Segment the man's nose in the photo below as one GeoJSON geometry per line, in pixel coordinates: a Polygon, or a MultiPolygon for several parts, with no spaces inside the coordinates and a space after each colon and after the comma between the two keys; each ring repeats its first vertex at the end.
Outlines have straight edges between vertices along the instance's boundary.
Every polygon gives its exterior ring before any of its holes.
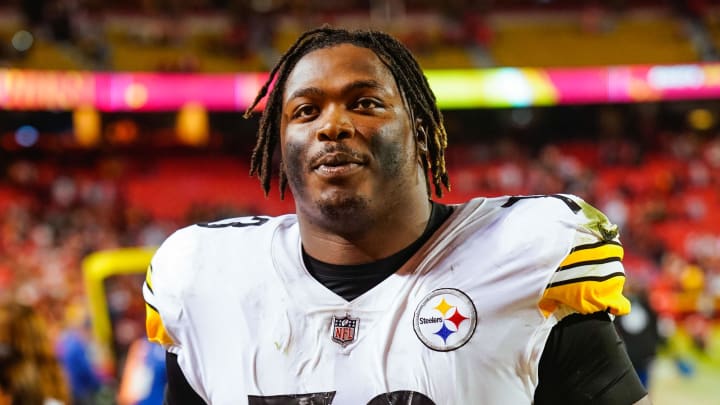
{"type": "Polygon", "coordinates": [[[343,106],[334,106],[326,109],[321,116],[321,123],[316,134],[318,140],[323,141],[338,141],[344,139],[353,137],[355,130],[352,122],[348,114],[349,113],[343,106]]]}

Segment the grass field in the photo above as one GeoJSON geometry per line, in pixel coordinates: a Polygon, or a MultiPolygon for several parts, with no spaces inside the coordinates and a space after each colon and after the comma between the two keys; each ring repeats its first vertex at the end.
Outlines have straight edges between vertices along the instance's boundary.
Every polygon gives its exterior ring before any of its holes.
{"type": "Polygon", "coordinates": [[[650,396],[654,405],[720,405],[720,367],[707,363],[697,363],[695,371],[691,377],[683,376],[677,369],[673,360],[663,356],[656,363],[650,387],[650,396]]]}
{"type": "Polygon", "coordinates": [[[675,336],[673,340],[672,349],[666,349],[656,361],[652,371],[650,387],[650,396],[654,405],[720,405],[720,328],[716,328],[706,352],[701,354],[693,348],[686,336],[682,335],[675,336]],[[683,373],[677,365],[675,359],[682,358],[690,364],[693,371],[688,374],[683,373]]]}

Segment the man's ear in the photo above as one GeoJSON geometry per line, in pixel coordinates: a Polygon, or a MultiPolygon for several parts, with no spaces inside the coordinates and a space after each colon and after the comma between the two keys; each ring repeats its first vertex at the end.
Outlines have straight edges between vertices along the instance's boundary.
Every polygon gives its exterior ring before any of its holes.
{"type": "Polygon", "coordinates": [[[417,118],[415,121],[415,129],[416,143],[418,151],[418,155],[422,155],[423,156],[427,154],[428,150],[428,140],[427,131],[424,126],[421,119],[417,118]]]}

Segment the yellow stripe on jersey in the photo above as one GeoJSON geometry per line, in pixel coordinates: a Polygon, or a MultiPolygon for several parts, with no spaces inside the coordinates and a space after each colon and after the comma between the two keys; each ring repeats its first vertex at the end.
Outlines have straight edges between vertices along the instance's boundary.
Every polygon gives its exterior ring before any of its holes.
{"type": "Polygon", "coordinates": [[[616,315],[622,315],[628,313],[630,309],[630,303],[622,294],[625,277],[624,270],[621,263],[624,253],[622,246],[618,242],[610,240],[596,243],[576,246],[561,263],[549,283],[539,304],[544,315],[548,316],[560,306],[564,305],[579,313],[585,314],[601,311],[608,311],[616,315]]]}
{"type": "Polygon", "coordinates": [[[161,318],[157,310],[150,305],[146,303],[146,331],[149,341],[158,343],[164,346],[174,344],[173,339],[170,337],[165,328],[161,318]]]}
{"type": "Polygon", "coordinates": [[[590,263],[615,258],[619,260],[622,260],[624,253],[622,246],[619,243],[610,241],[601,242],[602,243],[576,246],[571,252],[563,261],[559,267],[561,269],[573,266],[581,265],[585,263],[590,263]]]}
{"type": "Polygon", "coordinates": [[[630,312],[630,302],[622,293],[625,278],[623,273],[615,273],[602,280],[587,280],[553,286],[546,289],[539,305],[543,313],[547,318],[561,304],[565,304],[581,314],[587,314],[602,311],[608,311],[615,315],[623,315],[630,312]]]}

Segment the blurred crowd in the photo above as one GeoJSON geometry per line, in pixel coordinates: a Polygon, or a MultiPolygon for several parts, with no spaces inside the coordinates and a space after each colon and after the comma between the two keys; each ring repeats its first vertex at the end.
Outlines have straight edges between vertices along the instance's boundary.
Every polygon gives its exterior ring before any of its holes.
{"type": "MultiPolygon", "coordinates": [[[[115,332],[113,353],[108,353],[91,333],[87,299],[81,261],[91,252],[130,246],[156,246],[177,227],[248,212],[278,214],[291,205],[270,205],[277,195],[261,200],[259,183],[247,176],[246,156],[209,154],[201,150],[186,152],[186,156],[169,155],[160,150],[120,155],[98,153],[96,159],[12,158],[4,164],[0,179],[0,303],[32,308],[46,325],[47,337],[67,375],[75,378],[70,394],[80,403],[103,403],[101,399],[116,401],[124,375],[134,374],[127,366],[138,362],[126,360],[131,352],[151,357],[153,348],[130,348],[143,340],[143,304],[140,292],[142,276],[115,279],[107,284],[107,299],[115,332]],[[210,197],[232,193],[232,202],[210,197]],[[163,192],[162,183],[180,193],[163,192]]],[[[668,130],[654,127],[627,137],[616,110],[608,109],[602,116],[596,137],[576,137],[546,141],[517,132],[479,139],[458,135],[447,152],[453,189],[442,201],[450,203],[481,195],[576,193],[602,210],[619,226],[626,253],[624,262],[628,275],[628,294],[649,302],[648,308],[662,320],[668,335],[678,328],[690,334],[700,352],[709,344],[709,330],[720,314],[720,172],[720,134],[714,131],[668,130]]],[[[449,113],[448,128],[453,133],[472,132],[464,128],[449,113]]]]}
{"type": "MultiPolygon", "coordinates": [[[[144,239],[143,231],[152,225],[144,224],[145,229],[128,229],[134,226],[132,220],[121,217],[125,214],[119,204],[121,200],[116,185],[104,180],[66,171],[60,166],[43,175],[43,165],[19,160],[9,165],[0,186],[5,193],[0,216],[0,304],[10,311],[21,312],[36,317],[43,326],[37,326],[36,335],[18,335],[11,343],[34,342],[41,346],[47,340],[44,356],[50,357],[49,351],[56,356],[67,380],[66,392],[46,397],[76,404],[114,403],[114,391],[121,380],[116,368],[122,364],[116,356],[125,352],[112,353],[92,336],[87,297],[81,269],[83,258],[90,252],[132,245],[157,244],[157,239],[144,239]]],[[[144,307],[138,290],[141,280],[134,283],[126,281],[107,285],[107,299],[118,335],[118,347],[127,350],[131,343],[144,335],[143,323],[144,307]]],[[[19,391],[24,383],[27,388],[39,388],[48,383],[42,374],[29,379],[11,372],[6,388],[17,397],[15,404],[43,404],[19,391]]],[[[37,367],[46,367],[45,362],[40,362],[37,367]]],[[[13,328],[19,325],[11,321],[13,328]]]]}
{"type": "MultiPolygon", "coordinates": [[[[496,60],[492,47],[500,46],[497,37],[502,37],[495,24],[503,13],[562,13],[576,25],[575,35],[605,35],[616,29],[618,21],[633,15],[632,10],[648,7],[670,22],[662,30],[677,31],[678,41],[687,43],[697,61],[718,60],[716,33],[720,20],[715,2],[708,0],[581,1],[557,0],[519,0],[510,2],[458,0],[438,2],[425,0],[355,1],[334,2],[285,0],[147,0],[121,1],[74,0],[12,0],[4,6],[4,28],[0,25],[0,43],[0,65],[41,69],[58,68],[109,70],[140,70],[202,72],[206,71],[265,70],[273,66],[279,55],[302,30],[327,23],[351,27],[370,27],[387,31],[401,39],[418,57],[424,67],[447,67],[464,68],[498,66],[508,61],[496,60]],[[129,61],[131,55],[153,61],[129,61]],[[34,52],[42,52],[43,57],[32,58],[34,52]]],[[[556,49],[560,59],[572,57],[572,52],[556,49]]],[[[628,30],[628,37],[620,40],[632,40],[635,34],[628,30]]],[[[522,17],[517,21],[533,21],[522,17]]]]}

